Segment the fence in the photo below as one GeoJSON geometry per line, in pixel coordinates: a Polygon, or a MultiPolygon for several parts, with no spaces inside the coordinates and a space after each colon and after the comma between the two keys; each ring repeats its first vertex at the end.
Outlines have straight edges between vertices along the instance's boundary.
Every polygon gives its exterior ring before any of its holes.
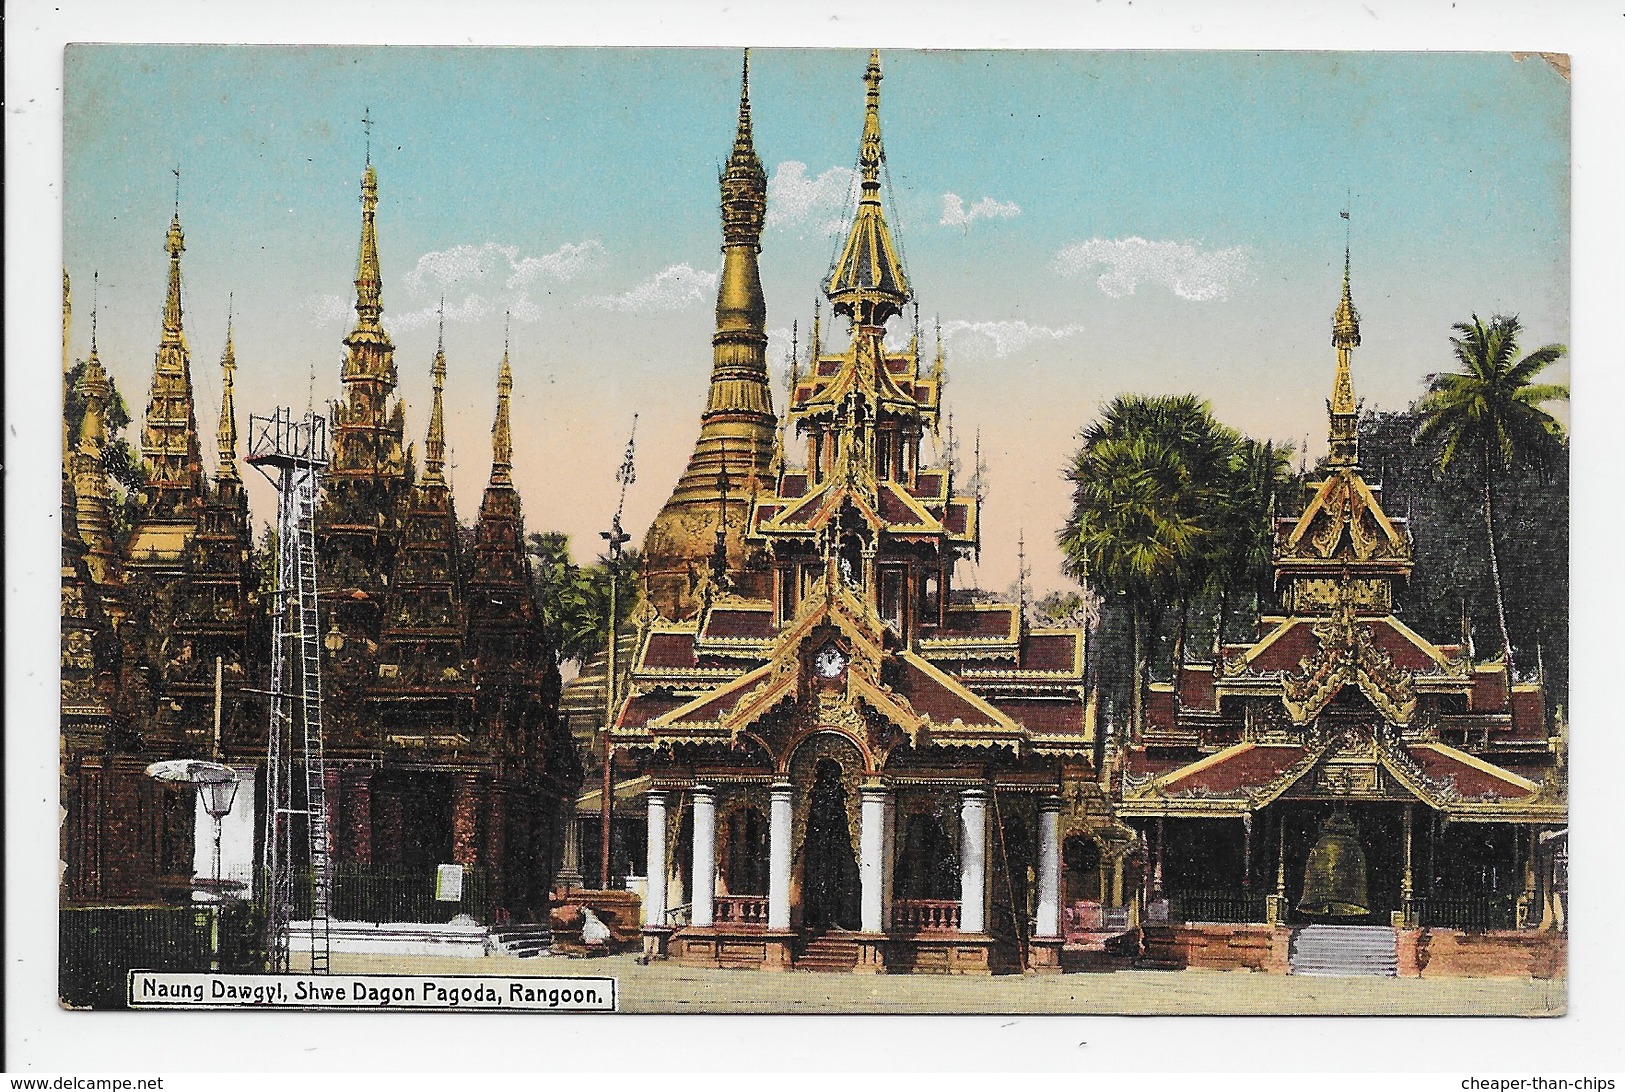
{"type": "MultiPolygon", "coordinates": [[[[196,972],[208,972],[211,961],[211,914],[206,906],[120,907],[64,908],[59,912],[59,997],[66,1006],[105,1009],[125,1009],[127,972],[133,969],[196,972]]],[[[260,921],[252,905],[236,902],[220,908],[220,961],[222,972],[253,973],[265,970],[260,921]]]]}
{"type": "MultiPolygon", "coordinates": [[[[434,866],[421,867],[343,863],[332,866],[332,917],[336,920],[378,923],[389,922],[446,923],[458,914],[467,914],[482,922],[490,922],[492,905],[490,875],[481,868],[464,868],[461,901],[442,901],[435,899],[436,871],[434,866]]],[[[295,918],[307,918],[310,910],[310,886],[308,874],[295,884],[295,918]]]]}
{"type": "Polygon", "coordinates": [[[1255,923],[1265,921],[1265,896],[1241,892],[1218,890],[1198,890],[1172,893],[1169,897],[1171,920],[1183,922],[1230,923],[1255,923]]]}
{"type": "Polygon", "coordinates": [[[1417,900],[1417,910],[1420,923],[1425,926],[1480,932],[1495,929],[1512,929],[1516,927],[1516,910],[1513,895],[1488,895],[1484,896],[1464,896],[1432,897],[1417,900]]]}

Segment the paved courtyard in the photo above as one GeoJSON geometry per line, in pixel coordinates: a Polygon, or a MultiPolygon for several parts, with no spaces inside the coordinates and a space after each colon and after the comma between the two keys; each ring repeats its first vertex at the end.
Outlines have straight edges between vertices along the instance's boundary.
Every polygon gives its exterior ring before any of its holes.
{"type": "Polygon", "coordinates": [[[613,977],[617,979],[621,1011],[631,1013],[788,1013],[917,1014],[924,1013],[1221,1015],[1464,1015],[1555,1016],[1565,1013],[1567,981],[1520,978],[1458,979],[1316,978],[1198,970],[1144,971],[980,978],[919,975],[880,976],[802,972],[774,973],[687,968],[664,962],[641,966],[632,955],[592,959],[556,957],[516,958],[388,957],[333,953],[332,973],[412,973],[613,977]]]}

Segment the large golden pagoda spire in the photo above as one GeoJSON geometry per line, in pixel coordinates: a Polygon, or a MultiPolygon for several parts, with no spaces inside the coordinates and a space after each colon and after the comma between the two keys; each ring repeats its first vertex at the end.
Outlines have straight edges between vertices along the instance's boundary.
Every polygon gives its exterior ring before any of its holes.
{"type": "MultiPolygon", "coordinates": [[[[162,316],[162,333],[156,354],[142,436],[142,454],[148,468],[141,522],[187,520],[194,515],[193,509],[203,498],[204,476],[190,372],[189,352],[183,326],[181,256],[186,247],[177,208],[166,235],[165,248],[169,257],[168,284],[162,316]]],[[[161,547],[154,542],[142,543],[143,536],[138,532],[138,546],[145,544],[168,557],[179,544],[168,538],[161,547]]]]}
{"type": "Polygon", "coordinates": [[[228,310],[228,325],[226,341],[221,360],[222,380],[222,400],[217,432],[218,471],[217,483],[237,483],[241,480],[236,458],[237,433],[234,400],[234,380],[236,368],[233,339],[233,317],[228,310]]]}
{"type": "MultiPolygon", "coordinates": [[[[743,64],[737,126],[730,157],[719,179],[723,261],[718,287],[711,379],[696,446],[681,478],[650,530],[643,547],[650,598],[664,616],[684,618],[699,608],[696,583],[714,555],[720,517],[720,476],[725,445],[729,470],[738,480],[767,478],[772,463],[777,429],[766,361],[766,307],[758,269],[761,235],[766,218],[767,176],[754,147],[749,94],[749,59],[747,50],[743,64]]],[[[744,514],[740,505],[729,508],[724,530],[730,557],[743,558],[744,514]]],[[[745,595],[766,594],[766,576],[737,579],[735,584],[745,595]]]]}
{"type": "Polygon", "coordinates": [[[1359,317],[1351,298],[1349,250],[1346,246],[1341,300],[1334,313],[1332,344],[1338,354],[1332,396],[1328,402],[1330,449],[1329,462],[1335,466],[1358,466],[1357,404],[1353,390],[1351,369],[1353,349],[1360,345],[1359,317]]]}
{"type": "Polygon", "coordinates": [[[884,158],[879,116],[881,70],[878,49],[872,53],[864,77],[867,89],[865,117],[858,164],[861,181],[860,199],[852,227],[826,284],[826,292],[837,313],[847,314],[858,326],[881,326],[891,316],[898,313],[912,295],[903,265],[882,213],[880,173],[884,158]]]}

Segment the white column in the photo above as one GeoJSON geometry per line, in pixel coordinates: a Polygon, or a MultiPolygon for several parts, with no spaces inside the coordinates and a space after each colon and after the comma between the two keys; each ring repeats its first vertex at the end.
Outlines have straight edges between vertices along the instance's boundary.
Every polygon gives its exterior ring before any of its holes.
{"type": "Polygon", "coordinates": [[[1060,936],[1060,908],[1061,858],[1059,814],[1062,802],[1057,798],[1047,796],[1039,804],[1038,897],[1036,912],[1036,935],[1042,937],[1060,936]]]}
{"type": "Polygon", "coordinates": [[[715,888],[715,818],[716,796],[712,787],[696,786],[693,795],[693,839],[691,923],[696,926],[710,927],[713,923],[715,888]]]}
{"type": "Polygon", "coordinates": [[[971,788],[961,793],[961,855],[960,931],[964,933],[984,933],[986,928],[986,860],[987,838],[986,808],[988,795],[985,789],[971,788]]]}
{"type": "Polygon", "coordinates": [[[788,780],[773,783],[770,792],[768,926],[769,930],[789,930],[791,917],[790,889],[791,877],[791,845],[793,786],[788,780]]]}
{"type": "Polygon", "coordinates": [[[878,933],[883,931],[882,898],[884,866],[884,838],[885,818],[888,790],[877,785],[861,788],[860,878],[861,886],[861,932],[878,933]]]}
{"type": "Polygon", "coordinates": [[[666,813],[668,794],[660,791],[651,791],[646,794],[647,821],[646,886],[644,902],[644,926],[659,927],[665,925],[667,860],[666,833],[666,813]]]}

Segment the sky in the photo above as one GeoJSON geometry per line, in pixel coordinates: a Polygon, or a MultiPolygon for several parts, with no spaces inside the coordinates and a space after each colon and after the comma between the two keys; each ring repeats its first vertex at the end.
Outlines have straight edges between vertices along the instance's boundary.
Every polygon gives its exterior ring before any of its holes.
{"type": "MultiPolygon", "coordinates": [[[[1545,59],[1493,53],[886,51],[881,116],[890,178],[887,212],[917,294],[927,340],[940,321],[949,361],[945,401],[966,456],[978,433],[988,469],[981,562],[960,579],[1001,590],[1015,580],[1020,539],[1038,590],[1066,587],[1054,539],[1071,506],[1063,472],[1083,428],[1119,393],[1198,392],[1227,425],[1322,454],[1334,355],[1328,340],[1348,242],[1363,336],[1353,379],[1367,406],[1400,409],[1420,395],[1430,373],[1451,368],[1450,326],[1475,314],[1518,313],[1528,347],[1569,340],[1569,85],[1545,59]]],[[[163,239],[177,198],[186,240],[183,299],[204,450],[212,463],[226,322],[233,315],[239,421],[279,404],[320,406],[338,395],[343,336],[352,324],[360,175],[368,151],[378,171],[384,324],[394,338],[409,437],[423,444],[439,300],[445,296],[448,430],[460,515],[471,521],[488,472],[496,371],[506,335],[515,376],[515,470],[530,530],[565,530],[586,560],[617,506],[616,468],[637,414],[637,478],[627,494],[625,526],[639,537],[683,470],[705,398],[720,242],[717,173],[731,146],[739,89],[738,49],[78,46],[65,55],[64,256],[74,287],[73,357],[88,354],[93,295],[100,356],[139,418],[159,334],[167,268],[163,239]]],[[[771,180],[762,255],[776,405],[782,405],[792,322],[805,331],[848,210],[862,118],[864,50],[755,49],[750,82],[756,145],[771,180]]],[[[272,492],[254,483],[255,520],[270,518],[272,492]]],[[[845,321],[825,324],[826,344],[842,339],[845,321]]]]}

